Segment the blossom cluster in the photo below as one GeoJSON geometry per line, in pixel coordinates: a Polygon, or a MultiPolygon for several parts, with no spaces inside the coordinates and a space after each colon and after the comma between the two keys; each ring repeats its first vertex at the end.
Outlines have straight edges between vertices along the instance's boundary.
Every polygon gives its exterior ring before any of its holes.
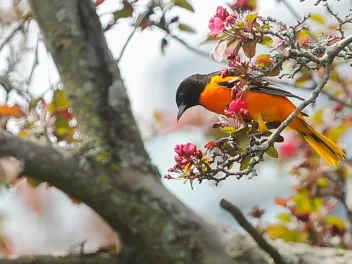
{"type": "MultiPolygon", "coordinates": [[[[174,149],[176,153],[174,159],[176,163],[173,167],[168,170],[168,172],[177,173],[181,175],[177,178],[184,178],[194,180],[196,175],[196,170],[199,170],[199,166],[202,167],[203,158],[206,154],[197,148],[197,146],[191,143],[184,144],[177,144],[174,149]]],[[[163,177],[169,180],[173,178],[169,173],[163,177]]]]}

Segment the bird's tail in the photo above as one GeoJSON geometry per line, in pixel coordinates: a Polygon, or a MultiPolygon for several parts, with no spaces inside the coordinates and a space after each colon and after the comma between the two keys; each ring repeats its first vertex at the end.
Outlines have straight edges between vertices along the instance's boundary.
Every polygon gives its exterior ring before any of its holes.
{"type": "Polygon", "coordinates": [[[344,151],[338,146],[328,138],[321,134],[312,127],[305,122],[304,120],[300,119],[300,120],[304,125],[304,129],[297,130],[314,150],[331,166],[338,165],[341,161],[345,159],[346,156],[344,151]]]}

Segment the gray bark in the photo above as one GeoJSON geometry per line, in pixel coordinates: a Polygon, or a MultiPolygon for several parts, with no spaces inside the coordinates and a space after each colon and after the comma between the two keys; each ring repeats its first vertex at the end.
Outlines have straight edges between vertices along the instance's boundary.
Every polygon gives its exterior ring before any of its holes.
{"type": "MultiPolygon", "coordinates": [[[[224,254],[224,245],[211,227],[183,205],[160,184],[160,176],[151,163],[145,150],[133,117],[126,91],[117,66],[107,46],[101,26],[91,0],[73,0],[69,1],[55,0],[34,0],[30,2],[34,17],[37,21],[62,78],[63,84],[78,122],[81,138],[75,159],[70,159],[70,164],[77,163],[70,173],[64,173],[61,169],[60,178],[51,179],[51,183],[68,194],[87,204],[106,220],[113,228],[119,232],[127,248],[137,249],[144,261],[155,263],[215,263],[232,263],[231,258],[224,254]]],[[[55,167],[67,167],[67,164],[60,164],[55,167]]],[[[33,178],[37,176],[28,172],[33,178]]]]}

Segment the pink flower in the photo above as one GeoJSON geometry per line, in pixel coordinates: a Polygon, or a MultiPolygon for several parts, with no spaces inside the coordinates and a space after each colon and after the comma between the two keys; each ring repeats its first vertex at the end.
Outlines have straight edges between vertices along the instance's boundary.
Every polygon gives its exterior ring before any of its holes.
{"type": "Polygon", "coordinates": [[[190,143],[188,143],[184,146],[184,150],[186,154],[191,155],[195,154],[197,150],[197,148],[194,144],[190,143]]]}
{"type": "Polygon", "coordinates": [[[226,21],[226,25],[229,25],[234,23],[235,21],[235,17],[231,15],[229,16],[227,16],[226,21]]]}
{"type": "Polygon", "coordinates": [[[242,99],[237,99],[233,101],[232,101],[228,107],[229,108],[225,110],[225,113],[229,115],[234,116],[238,114],[244,115],[248,115],[249,113],[247,109],[248,107],[248,103],[245,101],[240,100],[242,99]]]}
{"type": "Polygon", "coordinates": [[[179,167],[183,168],[184,167],[188,164],[192,164],[193,163],[192,158],[200,159],[204,156],[203,155],[202,151],[197,148],[194,144],[190,143],[185,143],[187,144],[177,144],[174,149],[177,154],[174,158],[176,163],[177,163],[176,166],[179,167]]]}
{"type": "Polygon", "coordinates": [[[232,4],[229,6],[233,9],[239,8],[239,9],[252,11],[256,9],[256,3],[255,1],[245,0],[236,0],[238,1],[234,4],[232,4]]]}
{"type": "Polygon", "coordinates": [[[279,149],[280,151],[280,155],[282,159],[288,159],[292,157],[296,154],[298,150],[298,146],[297,143],[292,140],[290,141],[285,142],[281,144],[280,145],[279,149]]]}
{"type": "Polygon", "coordinates": [[[241,92],[241,88],[239,87],[237,83],[235,85],[234,83],[234,87],[231,89],[231,98],[234,99],[235,99],[237,95],[241,92]]]}
{"type": "Polygon", "coordinates": [[[229,15],[228,10],[227,12],[226,8],[221,7],[223,6],[218,6],[216,12],[215,17],[217,17],[221,19],[223,21],[227,20],[226,19],[229,15]]]}
{"type": "Polygon", "coordinates": [[[225,28],[224,23],[219,17],[213,17],[215,18],[210,18],[208,26],[211,32],[211,35],[216,36],[223,32],[225,28]]]}
{"type": "Polygon", "coordinates": [[[229,74],[229,72],[228,68],[225,68],[221,73],[221,77],[224,78],[228,76],[229,74]]]}

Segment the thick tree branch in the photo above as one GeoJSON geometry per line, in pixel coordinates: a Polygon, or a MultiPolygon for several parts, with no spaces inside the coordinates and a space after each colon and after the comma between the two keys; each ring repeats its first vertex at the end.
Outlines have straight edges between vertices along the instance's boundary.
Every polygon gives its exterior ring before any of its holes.
{"type": "Polygon", "coordinates": [[[235,206],[229,202],[224,199],[222,199],[220,203],[221,207],[228,211],[236,220],[247,232],[256,242],[260,248],[261,248],[271,256],[276,264],[286,264],[286,262],[275,248],[267,242],[264,238],[247,220],[240,210],[235,206]]]}
{"type": "Polygon", "coordinates": [[[0,264],[130,264],[131,259],[123,259],[119,256],[106,253],[101,253],[97,254],[84,254],[86,255],[75,254],[64,256],[54,256],[50,255],[46,256],[45,255],[41,256],[25,256],[16,258],[6,259],[0,259],[0,264]]]}
{"type": "MultiPolygon", "coordinates": [[[[33,14],[41,29],[48,48],[52,54],[61,76],[65,90],[68,96],[80,129],[80,141],[75,151],[77,155],[66,162],[77,163],[79,167],[72,167],[73,173],[65,170],[69,165],[59,159],[56,165],[44,162],[48,168],[52,165],[62,173],[49,174],[45,173],[48,181],[68,194],[84,202],[93,209],[121,234],[125,247],[137,249],[136,256],[148,263],[211,263],[215,262],[226,263],[233,263],[230,257],[224,254],[224,242],[221,236],[216,235],[216,230],[200,219],[190,210],[183,205],[161,185],[159,174],[155,171],[145,150],[132,114],[125,87],[116,64],[107,46],[101,25],[91,0],[73,0],[69,1],[53,0],[30,0],[33,14]]],[[[39,155],[27,163],[35,173],[30,176],[44,179],[44,172],[41,177],[34,174],[41,173],[35,167],[45,155],[39,155]]]]}

